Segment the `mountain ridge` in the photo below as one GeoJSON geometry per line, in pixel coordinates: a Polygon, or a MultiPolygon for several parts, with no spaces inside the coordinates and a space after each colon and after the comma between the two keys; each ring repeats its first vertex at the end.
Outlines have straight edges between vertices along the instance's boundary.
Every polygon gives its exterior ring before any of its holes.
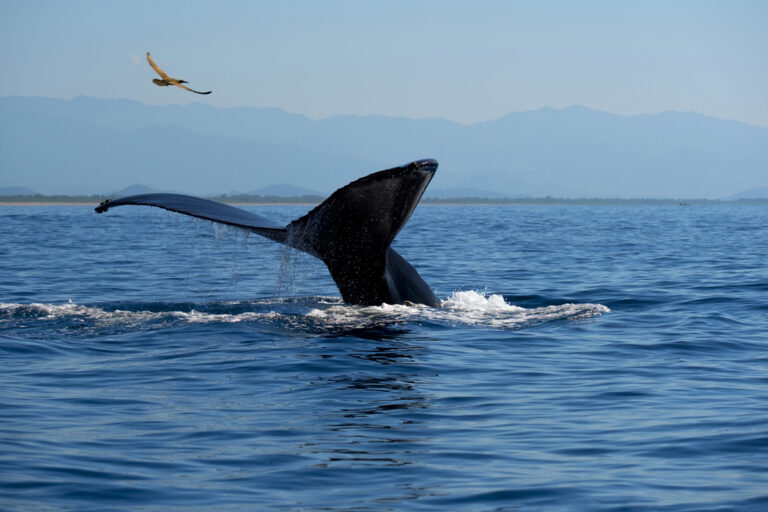
{"type": "Polygon", "coordinates": [[[62,100],[51,98],[2,97],[0,101],[0,186],[20,186],[47,193],[116,191],[131,182],[142,182],[155,189],[178,189],[185,193],[214,194],[229,190],[253,190],[280,182],[326,193],[364,174],[428,156],[442,162],[432,187],[444,189],[479,189],[510,196],[553,197],[682,197],[720,198],[768,185],[768,128],[687,112],[672,111],[624,116],[577,105],[560,109],[548,108],[509,113],[496,119],[467,125],[440,118],[409,119],[400,117],[340,115],[318,120],[272,107],[214,107],[203,104],[152,106],[128,99],[113,100],[84,97],[62,100]]]}

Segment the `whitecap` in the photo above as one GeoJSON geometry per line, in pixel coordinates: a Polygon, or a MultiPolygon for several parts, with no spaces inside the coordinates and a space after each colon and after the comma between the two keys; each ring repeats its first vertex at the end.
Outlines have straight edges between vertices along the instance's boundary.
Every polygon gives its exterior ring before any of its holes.
{"type": "Polygon", "coordinates": [[[462,325],[499,329],[508,329],[558,320],[585,318],[610,312],[609,308],[599,304],[561,304],[529,309],[510,304],[500,295],[471,290],[453,292],[439,308],[410,304],[370,306],[351,306],[343,304],[340,299],[329,297],[286,298],[263,299],[252,301],[226,301],[203,304],[125,304],[123,309],[97,305],[88,306],[69,303],[60,305],[35,303],[30,304],[0,303],[0,320],[15,324],[55,322],[69,324],[82,324],[92,328],[146,329],[181,324],[240,323],[247,322],[256,323],[287,322],[288,326],[323,330],[368,328],[379,325],[430,323],[449,327],[462,325]]]}

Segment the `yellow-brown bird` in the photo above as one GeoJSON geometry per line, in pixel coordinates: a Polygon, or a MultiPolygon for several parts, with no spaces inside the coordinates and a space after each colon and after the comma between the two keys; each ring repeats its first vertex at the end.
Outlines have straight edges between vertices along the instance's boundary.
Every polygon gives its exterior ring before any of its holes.
{"type": "Polygon", "coordinates": [[[153,79],[152,81],[158,86],[164,87],[165,86],[174,85],[194,93],[201,94],[210,94],[212,91],[203,92],[197,91],[183,85],[187,81],[180,79],[172,78],[165,73],[152,59],[149,52],[147,52],[146,56],[150,65],[158,74],[163,79],[153,79]]]}

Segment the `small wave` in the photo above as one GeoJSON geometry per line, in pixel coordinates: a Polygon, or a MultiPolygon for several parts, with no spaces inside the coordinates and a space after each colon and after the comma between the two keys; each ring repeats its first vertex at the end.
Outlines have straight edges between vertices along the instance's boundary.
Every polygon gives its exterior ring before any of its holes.
{"type": "Polygon", "coordinates": [[[344,305],[339,298],[326,297],[288,298],[218,302],[203,304],[166,304],[160,303],[107,305],[49,304],[0,303],[0,324],[13,328],[46,327],[71,333],[92,331],[99,334],[116,329],[120,331],[154,329],[186,324],[241,323],[278,323],[286,327],[314,330],[367,328],[379,325],[414,323],[430,323],[449,327],[463,325],[502,329],[517,328],[556,320],[584,318],[599,315],[610,311],[607,307],[597,304],[566,304],[527,309],[507,303],[502,295],[488,295],[475,291],[457,291],[443,301],[441,309],[420,305],[385,305],[365,307],[344,305]]]}
{"type": "Polygon", "coordinates": [[[142,310],[140,305],[126,305],[126,309],[112,308],[104,306],[85,306],[71,303],[61,305],[33,303],[32,304],[0,303],[0,320],[9,321],[37,320],[41,322],[66,320],[72,323],[86,322],[93,326],[103,326],[119,324],[129,326],[133,325],[165,323],[177,321],[193,323],[237,322],[252,321],[279,316],[279,312],[271,311],[266,312],[252,311],[230,312],[226,306],[231,305],[233,310],[242,309],[236,307],[237,303],[216,303],[209,306],[203,305],[196,310],[196,305],[186,305],[173,304],[180,310],[169,310],[161,304],[143,305],[151,307],[142,310]],[[205,311],[208,307],[222,312],[205,311]]]}
{"type": "Polygon", "coordinates": [[[341,305],[311,311],[308,316],[326,320],[330,323],[347,327],[364,327],[372,325],[377,321],[395,323],[418,322],[429,322],[448,326],[461,325],[481,326],[486,328],[507,329],[536,324],[556,320],[585,318],[600,315],[611,311],[607,307],[599,304],[566,304],[527,309],[507,303],[503,296],[495,294],[488,295],[475,291],[457,291],[444,301],[441,308],[434,308],[421,305],[385,305],[368,307],[352,307],[341,305]]]}
{"type": "Polygon", "coordinates": [[[577,304],[569,303],[558,305],[552,305],[528,309],[509,304],[505,301],[503,296],[495,294],[489,296],[475,291],[459,291],[452,294],[442,305],[446,309],[464,313],[466,323],[490,325],[492,327],[513,327],[523,324],[538,323],[562,319],[577,319],[595,316],[610,312],[609,308],[600,304],[577,304]]]}

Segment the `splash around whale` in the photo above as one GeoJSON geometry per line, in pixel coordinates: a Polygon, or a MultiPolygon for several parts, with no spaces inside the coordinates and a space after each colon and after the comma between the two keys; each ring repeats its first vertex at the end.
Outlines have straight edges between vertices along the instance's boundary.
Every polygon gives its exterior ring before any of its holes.
{"type": "Polygon", "coordinates": [[[418,203],[437,169],[438,163],[434,160],[426,159],[370,174],[337,190],[323,202],[308,213],[285,226],[262,216],[222,203],[192,196],[177,194],[142,194],[104,201],[94,209],[99,214],[117,206],[130,205],[152,206],[244,229],[305,252],[320,259],[325,263],[345,302],[352,305],[369,305],[413,303],[440,307],[441,302],[413,266],[389,246],[405,224],[418,203]]]}

